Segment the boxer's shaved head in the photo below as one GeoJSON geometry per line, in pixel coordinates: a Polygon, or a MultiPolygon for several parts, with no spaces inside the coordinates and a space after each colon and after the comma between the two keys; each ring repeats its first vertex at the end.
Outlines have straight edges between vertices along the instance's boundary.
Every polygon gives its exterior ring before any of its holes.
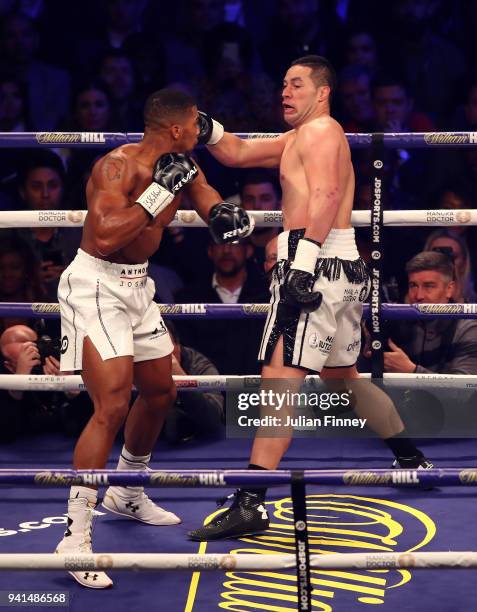
{"type": "Polygon", "coordinates": [[[175,123],[180,123],[189,115],[191,110],[196,104],[194,98],[186,93],[178,90],[168,89],[162,89],[153,93],[147,98],[144,109],[144,121],[146,129],[156,130],[167,127],[175,123]]]}

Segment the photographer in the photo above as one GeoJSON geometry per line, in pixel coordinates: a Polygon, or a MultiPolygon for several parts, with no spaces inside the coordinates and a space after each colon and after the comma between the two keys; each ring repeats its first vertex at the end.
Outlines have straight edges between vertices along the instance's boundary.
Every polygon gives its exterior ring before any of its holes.
{"type": "Polygon", "coordinates": [[[49,336],[44,336],[39,339],[37,333],[29,327],[24,325],[15,325],[7,329],[0,337],[0,349],[5,360],[3,365],[11,374],[22,374],[41,373],[56,376],[60,375],[58,359],[55,356],[55,345],[49,336]],[[42,371],[32,372],[43,363],[42,371]]]}
{"type": "MultiPolygon", "coordinates": [[[[0,440],[7,441],[15,439],[18,435],[51,431],[61,431],[73,436],[89,417],[92,412],[91,403],[86,394],[77,392],[69,393],[58,392],[10,391],[0,391],[0,440]]],[[[36,331],[26,325],[15,325],[6,329],[0,337],[0,350],[3,356],[3,369],[12,374],[43,374],[53,376],[59,376],[59,340],[54,340],[45,333],[38,335],[36,331]]]]}

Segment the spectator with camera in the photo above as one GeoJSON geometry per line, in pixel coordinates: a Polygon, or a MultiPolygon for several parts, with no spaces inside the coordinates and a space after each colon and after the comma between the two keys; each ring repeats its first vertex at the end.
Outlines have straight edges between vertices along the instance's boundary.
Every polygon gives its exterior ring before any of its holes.
{"type": "MultiPolygon", "coordinates": [[[[387,327],[388,333],[388,349],[384,354],[384,371],[400,373],[436,373],[477,375],[477,321],[469,319],[451,319],[437,318],[412,321],[401,321],[387,327]]],[[[405,266],[408,277],[408,289],[407,302],[412,303],[420,303],[438,304],[451,302],[455,284],[453,260],[447,255],[436,251],[424,251],[414,256],[405,266]]],[[[367,346],[364,352],[366,357],[370,357],[370,351],[367,346]]]]}
{"type": "MultiPolygon", "coordinates": [[[[0,400],[2,408],[0,412],[0,440],[9,441],[24,433],[37,433],[49,431],[62,431],[69,435],[74,435],[81,429],[92,414],[91,402],[85,393],[65,393],[57,391],[47,392],[4,390],[0,392],[0,400]]],[[[27,325],[14,325],[5,330],[0,337],[0,351],[3,358],[2,369],[14,375],[43,374],[53,376],[59,376],[60,339],[49,337],[44,327],[40,326],[40,334],[27,325]]]]}
{"type": "MultiPolygon", "coordinates": [[[[162,435],[170,442],[183,442],[195,437],[204,438],[211,438],[218,437],[222,433],[225,420],[224,413],[224,398],[221,392],[212,392],[188,391],[184,393],[179,393],[173,406],[167,415],[162,435]]],[[[172,355],[172,375],[213,376],[218,375],[218,371],[208,358],[195,349],[182,344],[177,329],[171,322],[167,320],[165,324],[169,331],[174,347],[172,355]]]]}
{"type": "Polygon", "coordinates": [[[59,341],[54,341],[48,334],[43,334],[39,337],[35,330],[25,325],[16,325],[8,328],[0,337],[0,349],[4,358],[3,364],[6,370],[13,374],[43,374],[56,376],[60,374],[58,358],[60,351],[59,341]]]}

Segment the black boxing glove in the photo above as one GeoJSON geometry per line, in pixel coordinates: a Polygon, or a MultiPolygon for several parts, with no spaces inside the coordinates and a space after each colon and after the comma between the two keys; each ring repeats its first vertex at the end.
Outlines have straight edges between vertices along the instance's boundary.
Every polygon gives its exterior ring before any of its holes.
{"type": "Polygon", "coordinates": [[[223,137],[224,131],[224,126],[204,112],[198,111],[199,117],[198,121],[199,125],[199,129],[198,144],[215,145],[223,137]]]}
{"type": "Polygon", "coordinates": [[[135,200],[154,218],[164,210],[177,195],[181,189],[194,180],[198,174],[198,170],[193,161],[188,155],[180,153],[168,153],[161,156],[156,162],[153,169],[152,178],[152,184],[135,200]]]}
{"type": "Polygon", "coordinates": [[[294,260],[285,278],[283,287],[284,299],[286,303],[297,306],[304,311],[309,312],[316,310],[321,305],[322,299],[322,293],[317,291],[313,291],[313,287],[315,280],[315,270],[316,264],[321,248],[321,244],[307,238],[299,239],[294,260]]]}
{"type": "Polygon", "coordinates": [[[255,224],[254,219],[241,207],[228,202],[222,202],[215,205],[210,209],[208,219],[209,229],[216,244],[222,244],[232,242],[236,242],[241,238],[248,237],[253,231],[255,224]]]}

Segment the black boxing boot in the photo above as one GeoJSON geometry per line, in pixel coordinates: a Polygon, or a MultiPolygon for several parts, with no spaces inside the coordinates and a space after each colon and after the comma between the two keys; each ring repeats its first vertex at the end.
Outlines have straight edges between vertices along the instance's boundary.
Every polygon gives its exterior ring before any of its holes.
{"type": "Polygon", "coordinates": [[[202,541],[219,540],[229,538],[233,538],[262,532],[269,527],[270,520],[264,505],[263,495],[238,489],[235,493],[218,501],[218,505],[222,506],[228,498],[235,498],[231,506],[207,524],[195,530],[189,531],[188,536],[191,540],[198,541],[202,541]]]}
{"type": "MultiPolygon", "coordinates": [[[[407,457],[397,457],[391,466],[395,469],[414,470],[418,471],[434,469],[434,466],[419,450],[416,455],[407,457]]],[[[413,483],[409,483],[404,486],[416,487],[422,490],[431,490],[434,488],[432,484],[413,483]]]]}
{"type": "Polygon", "coordinates": [[[416,456],[408,457],[398,457],[393,463],[393,468],[409,469],[414,470],[426,470],[433,469],[434,465],[423,455],[421,454],[416,456]]]}
{"type": "Polygon", "coordinates": [[[415,445],[412,439],[408,437],[406,430],[403,430],[402,432],[392,437],[383,440],[393,453],[396,458],[392,465],[393,468],[409,469],[413,470],[418,469],[431,469],[435,466],[431,462],[427,460],[423,454],[415,445]]]}

